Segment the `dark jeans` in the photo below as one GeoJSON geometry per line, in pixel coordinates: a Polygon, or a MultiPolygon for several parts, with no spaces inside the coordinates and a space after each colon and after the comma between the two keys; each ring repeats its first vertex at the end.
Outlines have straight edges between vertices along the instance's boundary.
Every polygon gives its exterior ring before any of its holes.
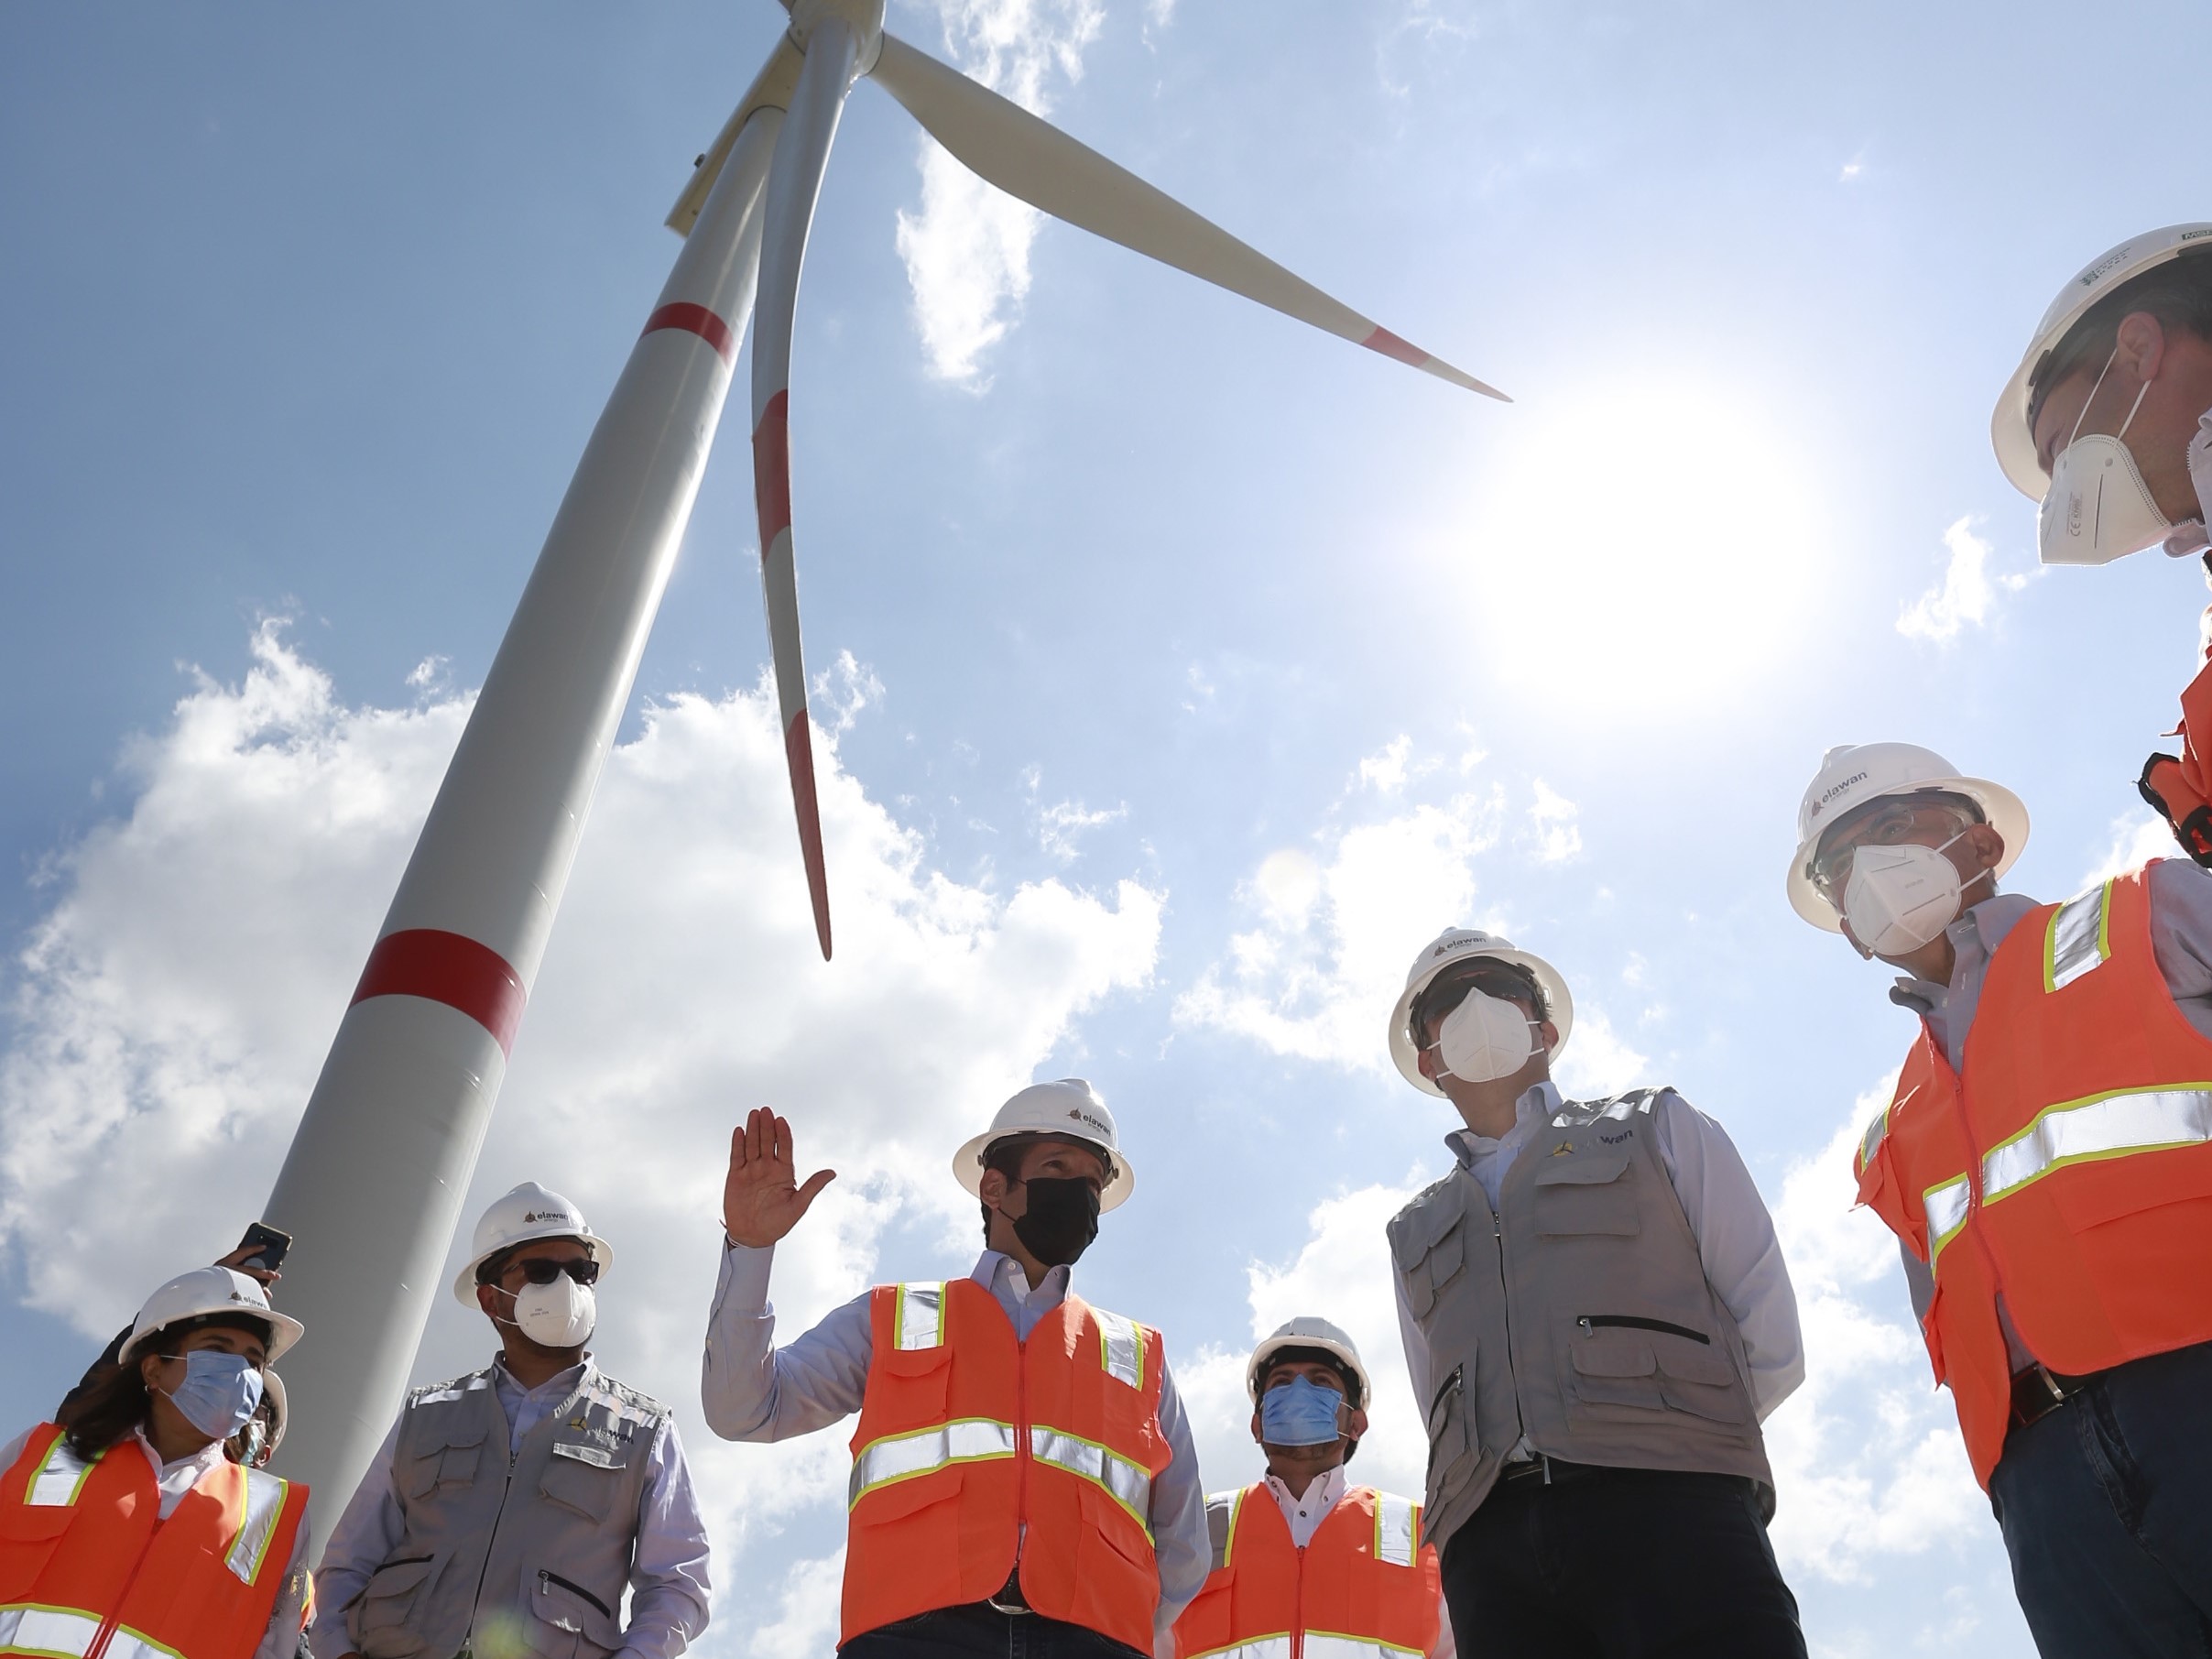
{"type": "Polygon", "coordinates": [[[977,1659],[1150,1659],[1147,1655],[1083,1626],[1047,1619],[1034,1613],[1007,1614],[979,1603],[935,1610],[858,1635],[837,1649],[839,1659],[952,1659],[968,1655],[977,1659]]]}
{"type": "Polygon", "coordinates": [[[1750,1481],[1719,1475],[1606,1468],[1546,1485],[1537,1479],[1501,1483],[1445,1544],[1442,1559],[1444,1589],[1460,1654],[1485,1659],[1805,1659],[1794,1599],[1779,1573],[1750,1481]]]}
{"type": "Polygon", "coordinates": [[[1990,1496],[2011,1563],[2016,1593],[2043,1659],[2116,1659],[2212,1655],[2212,1346],[2205,1343],[2115,1367],[2033,1424],[2011,1429],[1991,1479],[1990,1496]]]}

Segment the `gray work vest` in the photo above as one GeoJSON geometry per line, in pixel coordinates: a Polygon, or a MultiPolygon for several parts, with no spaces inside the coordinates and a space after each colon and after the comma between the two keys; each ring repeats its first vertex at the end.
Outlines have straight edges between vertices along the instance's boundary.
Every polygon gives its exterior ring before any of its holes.
{"type": "Polygon", "coordinates": [[[392,1473],[393,1492],[405,1518],[404,1533],[345,1614],[353,1647],[366,1659],[451,1659],[466,1644],[478,1659],[605,1659],[622,1646],[621,1611],[636,1546],[649,1453],[668,1407],[601,1374],[587,1361],[574,1392],[513,1447],[489,1370],[412,1392],[400,1413],[392,1473]]]}
{"type": "Polygon", "coordinates": [[[1417,1195],[1388,1226],[1395,1272],[1430,1349],[1430,1397],[1422,1402],[1430,1446],[1423,1517],[1423,1540],[1442,1543],[1479,1507],[1521,1438],[1548,1457],[1591,1465],[1749,1476],[1771,1512],[1773,1491],[1739,1333],[1729,1311],[1706,1281],[1698,1247],[1657,1148],[1652,1112],[1662,1090],[1646,1089],[1596,1103],[1567,1102],[1520,1150],[1502,1181],[1497,1215],[1479,1183],[1461,1165],[1417,1195]]]}

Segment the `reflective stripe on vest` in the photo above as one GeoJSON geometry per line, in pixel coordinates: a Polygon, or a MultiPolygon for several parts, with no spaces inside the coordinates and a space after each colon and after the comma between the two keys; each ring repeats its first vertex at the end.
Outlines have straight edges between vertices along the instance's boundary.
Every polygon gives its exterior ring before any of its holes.
{"type": "Polygon", "coordinates": [[[1401,1647],[1377,1640],[1357,1638],[1310,1631],[1303,1636],[1302,1650],[1305,1659],[1388,1659],[1389,1655],[1418,1654],[1418,1649],[1401,1647]]]}
{"type": "Polygon", "coordinates": [[[925,1475],[961,1463],[1014,1457],[1016,1450],[1016,1429],[1011,1424],[987,1419],[962,1419],[936,1427],[881,1438],[866,1446],[855,1459],[848,1485],[848,1510],[870,1492],[891,1483],[925,1475]]]}
{"type": "Polygon", "coordinates": [[[943,1345],[944,1282],[900,1283],[893,1320],[896,1347],[903,1351],[931,1348],[943,1345]]]}
{"type": "Polygon", "coordinates": [[[1933,1267],[1939,1252],[1964,1226],[1970,1215],[1972,1197],[1969,1176],[1963,1174],[1926,1190],[1923,1199],[1929,1237],[1929,1261],[1933,1267]]]}
{"type": "Polygon", "coordinates": [[[1885,1107],[1873,1119],[1864,1133],[1860,1146],[1858,1170],[1860,1173],[1872,1165],[1877,1152],[1887,1132],[1890,1109],[1885,1107]]]}
{"type": "Polygon", "coordinates": [[[1101,1364],[1106,1372],[1134,1389],[1143,1388],[1144,1328],[1121,1315],[1094,1307],[1091,1311],[1101,1330],[1101,1364]]]}
{"type": "Polygon", "coordinates": [[[245,1585],[256,1583],[266,1560],[286,1502],[289,1483],[284,1479],[246,1468],[245,1512],[239,1534],[226,1556],[226,1566],[245,1585]]]}
{"type": "Polygon", "coordinates": [[[75,1504],[98,1457],[88,1460],[81,1458],[70,1448],[66,1430],[58,1432],[46,1459],[32,1479],[24,1501],[31,1506],[64,1506],[75,1504]]]}
{"type": "Polygon", "coordinates": [[[60,1609],[20,1604],[0,1610],[0,1648],[10,1653],[55,1655],[61,1659],[80,1659],[89,1649],[103,1621],[97,1617],[60,1609]]]}
{"type": "Polygon", "coordinates": [[[2044,986],[2047,992],[2062,989],[2102,964],[2109,957],[2108,882],[2057,907],[2048,924],[2044,950],[2044,986]]]}
{"type": "Polygon", "coordinates": [[[1100,1445],[1067,1432],[1042,1426],[1031,1426],[1030,1449],[1034,1457],[1094,1483],[1116,1500],[1151,1537],[1149,1514],[1151,1479],[1144,1468],[1100,1445]]]}
{"type": "Polygon", "coordinates": [[[2119,1092],[2047,1108],[2021,1133],[1988,1152],[1982,1164],[1985,1203],[1993,1203],[2066,1164],[2212,1141],[2212,1085],[2203,1088],[2119,1092]]]}
{"type": "Polygon", "coordinates": [[[1410,1568],[1416,1560],[1420,1506],[1406,1499],[1378,1490],[1374,1553],[1378,1561],[1410,1568]]]}
{"type": "Polygon", "coordinates": [[[1192,1655],[1192,1659],[1291,1659],[1292,1646],[1291,1636],[1286,1632],[1207,1651],[1204,1654],[1192,1655]]]}

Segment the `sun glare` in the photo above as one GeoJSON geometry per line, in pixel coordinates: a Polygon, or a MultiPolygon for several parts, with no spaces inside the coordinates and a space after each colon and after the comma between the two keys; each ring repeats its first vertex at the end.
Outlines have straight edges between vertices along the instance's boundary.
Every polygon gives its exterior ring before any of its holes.
{"type": "Polygon", "coordinates": [[[1802,458],[1782,429],[1781,412],[1709,387],[1599,386],[1547,407],[1533,407],[1478,469],[1446,547],[1484,655],[1499,677],[1542,688],[1546,702],[1601,705],[1624,715],[1663,713],[1747,693],[1775,674],[1810,631],[1827,540],[1802,458]]]}

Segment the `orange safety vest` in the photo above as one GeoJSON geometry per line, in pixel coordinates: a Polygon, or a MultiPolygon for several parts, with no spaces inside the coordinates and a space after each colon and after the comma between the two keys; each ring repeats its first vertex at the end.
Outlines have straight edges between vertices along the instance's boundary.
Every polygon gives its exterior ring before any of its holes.
{"type": "Polygon", "coordinates": [[[2206,1239],[2212,1239],[2212,1046],[2175,1007],[2153,956],[2147,868],[2022,917],[1990,958],[1965,1050],[1961,1082],[1923,1028],[1890,1107],[1869,1129],[1856,1159],[1860,1195],[1934,1272],[1936,1289],[1923,1326],[1938,1381],[1950,1384],[1974,1470],[1986,1489],[2010,1421],[2010,1364],[1996,1306],[2000,1295],[2020,1340],[2051,1370],[2077,1376],[2212,1338],[2212,1280],[2200,1271],[2206,1239]]]}
{"type": "MultiPolygon", "coordinates": [[[[2212,866],[2212,765],[2198,747],[2199,734],[2212,739],[2212,609],[2207,609],[2202,624],[2207,660],[2181,694],[2182,717],[2173,734],[2182,739],[2179,758],[2157,751],[2148,758],[2138,780],[2138,792],[2164,817],[2189,857],[2199,865],[2212,866]]],[[[2212,555],[2207,555],[2207,570],[2212,573],[2212,555]]]]}
{"type": "Polygon", "coordinates": [[[1043,1616],[1078,1624],[1150,1654],[1159,1589],[1150,1523],[1151,1482],[1171,1459],[1157,1414],[1164,1380],[1164,1343],[1159,1332],[1087,1304],[1071,1293],[1021,1341],[991,1292],[970,1279],[877,1287],[870,1297],[872,1357],[853,1450],[841,1641],[927,1611],[995,1598],[1019,1568],[1022,1600],[1043,1616]]]}
{"type": "Polygon", "coordinates": [[[32,1431],[21,1454],[0,1479],[0,1654],[34,1654],[45,1659],[249,1659],[267,1633],[305,1514],[307,1488],[225,1461],[212,1467],[164,1521],[157,1518],[159,1498],[155,1472],[139,1446],[126,1439],[87,1462],[71,1450],[60,1427],[49,1424],[32,1431]]]}
{"type": "Polygon", "coordinates": [[[1347,1489],[1302,1549],[1296,1545],[1278,1503],[1264,1480],[1242,1490],[1208,1497],[1209,1530],[1217,1539],[1214,1571],[1175,1625],[1176,1659],[1391,1659],[1392,1654],[1428,1654],[1440,1635],[1440,1569],[1435,1547],[1418,1544],[1421,1505],[1364,1486],[1347,1489]]]}

